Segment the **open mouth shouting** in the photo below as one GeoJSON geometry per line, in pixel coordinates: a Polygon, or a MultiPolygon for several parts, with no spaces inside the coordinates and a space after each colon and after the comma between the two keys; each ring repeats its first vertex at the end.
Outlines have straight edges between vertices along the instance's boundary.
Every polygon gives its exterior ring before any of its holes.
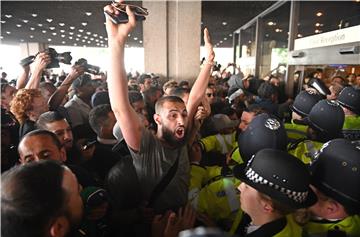
{"type": "Polygon", "coordinates": [[[175,129],[175,137],[178,139],[182,139],[185,135],[185,127],[182,126],[175,129]]]}

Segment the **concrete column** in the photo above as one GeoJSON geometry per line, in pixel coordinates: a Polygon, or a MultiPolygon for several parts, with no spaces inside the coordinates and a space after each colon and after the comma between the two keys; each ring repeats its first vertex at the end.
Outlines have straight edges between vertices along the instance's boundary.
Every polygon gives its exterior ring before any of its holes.
{"type": "Polygon", "coordinates": [[[169,79],[194,81],[199,73],[201,30],[201,1],[191,2],[175,0],[177,1],[160,1],[156,2],[150,1],[143,1],[143,6],[149,10],[149,15],[147,19],[144,23],[143,32],[144,37],[145,71],[152,72],[160,74],[169,79]]]}
{"type": "Polygon", "coordinates": [[[35,43],[28,42],[24,43],[21,43],[19,44],[21,52],[21,57],[23,58],[28,57],[28,56],[37,54],[39,51],[43,51],[44,49],[48,48],[48,44],[44,43],[35,43]]]}

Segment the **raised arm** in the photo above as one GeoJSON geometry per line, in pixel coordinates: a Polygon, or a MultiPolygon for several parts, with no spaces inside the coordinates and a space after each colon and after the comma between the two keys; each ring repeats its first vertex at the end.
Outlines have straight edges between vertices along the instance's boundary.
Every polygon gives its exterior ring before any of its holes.
{"type": "MultiPolygon", "coordinates": [[[[128,93],[127,78],[124,63],[124,49],[126,40],[129,34],[136,25],[135,16],[127,5],[126,11],[129,17],[129,23],[115,25],[107,16],[106,23],[106,28],[108,36],[108,41],[110,56],[110,65],[108,77],[108,83],[110,102],[114,113],[119,124],[124,138],[129,147],[136,151],[138,151],[140,147],[142,125],[136,113],[130,104],[128,97],[128,93]]],[[[108,5],[103,10],[117,15],[122,14],[112,6],[108,5]]]]}
{"type": "Polygon", "coordinates": [[[52,111],[56,110],[59,107],[68,91],[69,88],[73,82],[77,78],[84,73],[85,68],[79,65],[73,65],[70,72],[65,79],[50,98],[48,102],[49,108],[52,111]]]}
{"type": "Polygon", "coordinates": [[[191,90],[187,106],[187,109],[189,117],[189,121],[191,121],[195,114],[197,110],[197,107],[200,103],[205,93],[208,83],[215,56],[215,54],[213,50],[213,47],[210,40],[210,36],[208,31],[206,27],[204,30],[204,38],[205,46],[207,53],[206,59],[202,68],[191,90]]]}
{"type": "Polygon", "coordinates": [[[22,71],[20,76],[18,78],[16,82],[16,87],[18,90],[23,88],[25,87],[27,83],[30,70],[30,66],[28,65],[24,66],[22,66],[23,71],[22,71]]]}
{"type": "Polygon", "coordinates": [[[40,82],[43,70],[45,69],[47,65],[51,62],[51,58],[50,57],[47,53],[43,52],[37,55],[33,64],[33,68],[31,76],[25,87],[25,89],[38,89],[39,87],[40,82]]]}

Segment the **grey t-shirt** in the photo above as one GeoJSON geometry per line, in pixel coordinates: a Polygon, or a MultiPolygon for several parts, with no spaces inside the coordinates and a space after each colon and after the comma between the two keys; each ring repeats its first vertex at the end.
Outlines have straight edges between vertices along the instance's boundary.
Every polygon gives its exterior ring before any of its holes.
{"type": "Polygon", "coordinates": [[[155,210],[160,212],[168,209],[180,207],[186,204],[190,177],[190,168],[187,149],[186,145],[175,149],[166,148],[161,143],[149,130],[144,128],[142,132],[141,142],[139,152],[134,152],[131,148],[130,150],[140,183],[141,187],[146,199],[148,200],[154,188],[158,184],[174,163],[179,154],[179,161],[178,168],[173,178],[165,189],[155,202],[154,207],[155,210]]]}

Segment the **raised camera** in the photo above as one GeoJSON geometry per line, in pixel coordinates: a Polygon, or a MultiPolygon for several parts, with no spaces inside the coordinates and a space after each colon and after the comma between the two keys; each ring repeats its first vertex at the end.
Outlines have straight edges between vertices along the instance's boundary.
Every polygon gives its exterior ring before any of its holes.
{"type": "MultiPolygon", "coordinates": [[[[47,48],[49,49],[44,50],[44,52],[48,53],[51,59],[51,61],[49,65],[47,65],[47,68],[60,68],[59,63],[62,63],[70,65],[72,59],[71,52],[57,53],[55,49],[51,48],[47,48]]],[[[22,66],[26,66],[34,62],[35,59],[37,54],[35,56],[33,55],[25,58],[20,61],[20,65],[22,66]]],[[[39,51],[38,55],[40,53],[39,51]]]]}
{"type": "Polygon", "coordinates": [[[96,75],[100,74],[100,67],[89,64],[88,63],[86,59],[82,58],[79,59],[79,60],[75,62],[75,65],[79,65],[84,67],[86,72],[90,73],[91,74],[96,75]]]}

